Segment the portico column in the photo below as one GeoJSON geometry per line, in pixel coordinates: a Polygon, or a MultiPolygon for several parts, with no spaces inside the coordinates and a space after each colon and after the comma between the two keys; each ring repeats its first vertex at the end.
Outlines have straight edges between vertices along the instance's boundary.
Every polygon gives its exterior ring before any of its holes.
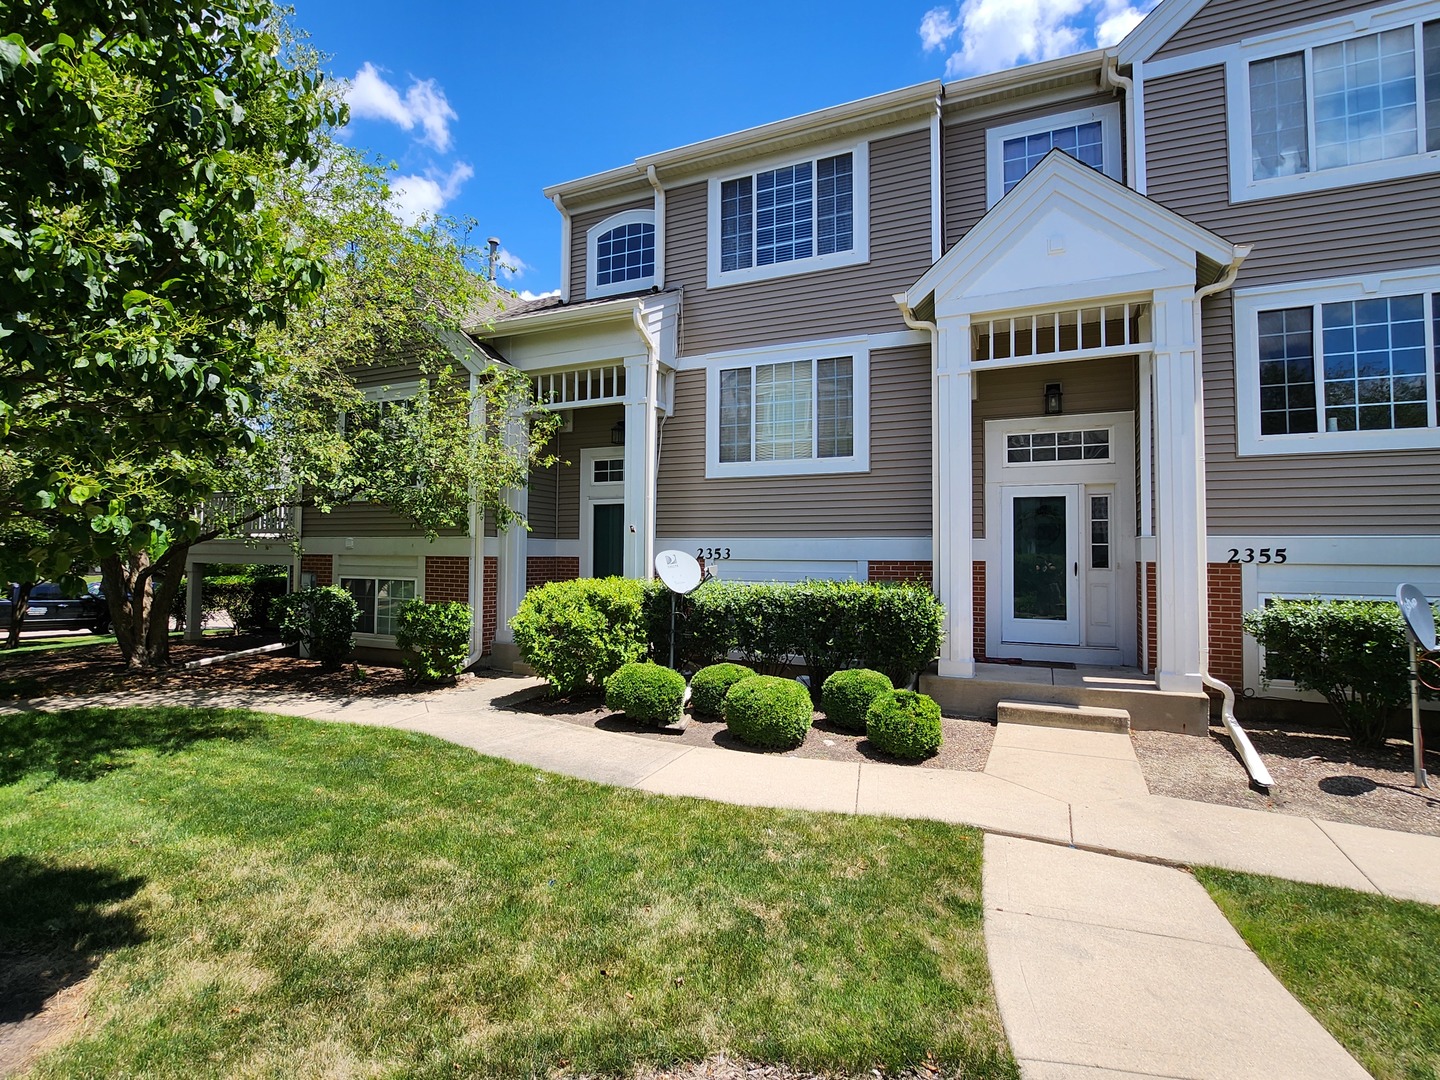
{"type": "Polygon", "coordinates": [[[937,595],[945,608],[944,637],[938,668],[941,676],[969,678],[975,677],[973,590],[973,515],[971,493],[973,475],[972,424],[972,353],[969,315],[937,317],[938,335],[933,389],[935,404],[933,419],[934,519],[932,544],[937,595]]]}
{"type": "MultiPolygon", "coordinates": [[[[519,523],[500,531],[497,565],[497,623],[495,640],[497,644],[512,644],[515,639],[508,622],[516,613],[526,591],[527,569],[527,545],[528,531],[519,523]]],[[[522,517],[528,513],[528,488],[506,488],[503,495],[506,505],[522,517]]],[[[523,447],[528,437],[525,419],[521,418],[508,422],[505,437],[508,446],[523,447]]],[[[483,542],[479,547],[483,557],[483,542]]]]}
{"type": "Polygon", "coordinates": [[[624,474],[624,576],[631,578],[648,578],[653,570],[658,423],[655,398],[658,373],[654,359],[647,355],[627,357],[625,361],[626,376],[624,474]]]}
{"type": "Polygon", "coordinates": [[[1155,421],[1157,590],[1156,605],[1157,649],[1156,683],[1161,690],[1201,693],[1200,665],[1206,613],[1205,498],[1203,467],[1203,408],[1200,379],[1201,357],[1193,288],[1158,289],[1155,295],[1155,349],[1153,369],[1155,421]]]}
{"type": "Polygon", "coordinates": [[[186,579],[186,621],[183,641],[190,643],[200,642],[203,638],[204,602],[203,595],[206,564],[202,562],[188,562],[185,567],[186,579]]]}

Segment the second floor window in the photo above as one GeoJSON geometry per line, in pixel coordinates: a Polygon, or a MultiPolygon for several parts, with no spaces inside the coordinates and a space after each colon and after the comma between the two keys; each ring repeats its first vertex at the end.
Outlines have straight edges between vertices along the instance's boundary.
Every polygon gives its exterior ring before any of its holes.
{"type": "Polygon", "coordinates": [[[992,206],[1013,189],[1053,150],[1060,150],[1080,162],[1116,180],[1123,178],[1120,129],[1121,121],[1119,106],[1112,102],[1092,107],[1070,110],[1030,120],[1011,123],[986,129],[986,205],[992,206]]]}
{"type": "Polygon", "coordinates": [[[854,160],[851,152],[785,166],[721,181],[720,270],[724,272],[767,266],[849,251],[854,245],[854,160]]]}
{"type": "Polygon", "coordinates": [[[654,210],[636,209],[611,215],[590,229],[587,234],[587,250],[588,273],[587,296],[594,297],[641,290],[654,283],[656,269],[656,228],[654,210]]]}

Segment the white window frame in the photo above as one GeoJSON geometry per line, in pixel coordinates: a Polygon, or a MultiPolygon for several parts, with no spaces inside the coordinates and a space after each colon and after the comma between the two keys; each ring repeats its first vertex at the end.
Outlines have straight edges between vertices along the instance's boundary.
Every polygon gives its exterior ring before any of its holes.
{"type": "Polygon", "coordinates": [[[869,338],[856,337],[718,354],[705,358],[706,384],[706,479],[751,477],[820,475],[868,472],[870,447],[869,418],[870,379],[869,338]],[[720,372],[727,370],[800,361],[812,361],[848,357],[852,359],[852,453],[844,457],[835,457],[739,462],[720,462],[719,408],[720,372]]]}
{"type": "Polygon", "coordinates": [[[1315,154],[1313,84],[1310,54],[1313,49],[1410,25],[1416,27],[1417,47],[1421,38],[1420,25],[1440,17],[1429,0],[1412,1],[1362,12],[1297,29],[1251,38],[1226,51],[1227,116],[1231,202],[1241,202],[1427,174],[1440,170],[1440,151],[1425,150],[1426,129],[1423,49],[1416,49],[1418,154],[1321,170],[1312,168],[1315,154]],[[1296,52],[1305,52],[1307,127],[1312,170],[1288,176],[1254,179],[1251,155],[1250,64],[1296,52]]]}
{"type": "Polygon", "coordinates": [[[987,207],[993,207],[1004,195],[1003,147],[1005,142],[1019,137],[1040,134],[1099,121],[1101,125],[1104,160],[1102,174],[1123,183],[1123,155],[1121,141],[1121,116],[1119,103],[1109,103],[1095,107],[1072,110],[986,129],[986,169],[987,207]]]}
{"type": "MultiPolygon", "coordinates": [[[[1438,381],[1434,362],[1436,342],[1432,307],[1427,299],[1424,321],[1428,356],[1429,427],[1382,430],[1261,435],[1260,426],[1259,344],[1258,317],[1262,311],[1440,291],[1440,266],[1366,276],[1236,290],[1234,306],[1237,453],[1241,456],[1406,450],[1440,447],[1440,426],[1435,425],[1435,398],[1438,381]]],[[[1315,360],[1317,379],[1316,391],[1323,406],[1323,352],[1318,343],[1319,327],[1317,322],[1315,360]]]]}
{"type": "MultiPolygon", "coordinates": [[[[598,284],[598,267],[597,248],[600,237],[615,229],[629,224],[648,224],[654,229],[656,225],[655,210],[639,208],[613,214],[587,230],[586,238],[587,260],[587,298],[594,298],[643,290],[655,284],[655,274],[602,285],[598,284]]],[[[655,254],[657,266],[659,257],[658,245],[660,237],[657,229],[655,235],[657,247],[655,254]]]]}
{"type": "MultiPolygon", "coordinates": [[[[343,580],[365,580],[374,582],[377,605],[380,582],[410,582],[415,588],[415,596],[409,599],[424,599],[420,581],[411,571],[407,574],[402,572],[394,576],[385,577],[369,571],[359,572],[343,572],[336,575],[334,581],[343,588],[343,580]]],[[[379,643],[394,643],[395,635],[381,632],[377,629],[372,631],[361,631],[357,629],[355,633],[356,638],[364,642],[379,643]]],[[[372,620],[378,625],[378,610],[372,614],[372,620]]]]}
{"type": "Polygon", "coordinates": [[[737,284],[774,279],[869,262],[869,231],[870,214],[868,141],[855,143],[832,144],[801,154],[776,156],[748,164],[746,168],[711,177],[708,182],[707,256],[707,287],[712,289],[737,284]],[[721,244],[722,222],[721,193],[724,182],[807,161],[813,163],[847,153],[852,156],[852,248],[848,250],[762,266],[757,265],[728,271],[721,271],[721,244]]]}

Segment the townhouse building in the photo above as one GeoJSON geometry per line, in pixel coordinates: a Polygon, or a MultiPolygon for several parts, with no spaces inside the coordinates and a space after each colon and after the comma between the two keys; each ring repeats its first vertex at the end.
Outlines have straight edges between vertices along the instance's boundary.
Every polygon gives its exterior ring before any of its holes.
{"type": "MultiPolygon", "coordinates": [[[[1403,579],[1440,595],[1440,3],[1166,0],[1117,46],[960,81],[926,83],[653,155],[545,190],[559,212],[565,265],[560,296],[511,306],[472,328],[476,364],[507,362],[533,375],[538,399],[563,412],[558,464],[510,495],[531,529],[426,540],[373,507],[304,515],[299,569],[315,581],[347,583],[368,606],[365,642],[386,645],[388,602],[408,595],[470,600],[478,612],[475,647],[503,666],[516,658],[507,623],[527,588],[551,579],[649,573],[657,550],[689,549],[725,580],[832,578],[928,581],[948,610],[943,655],[923,687],[954,706],[983,712],[1004,696],[1078,701],[1084,685],[1145,700],[1135,722],[1204,730],[1206,673],[1250,694],[1285,694],[1260,682],[1261,657],[1240,631],[1240,613],[1277,596],[1389,596],[1403,579]],[[1074,666],[1074,692],[1044,682],[1046,672],[1074,666]]],[[[404,370],[374,375],[403,389],[404,370]]]]}

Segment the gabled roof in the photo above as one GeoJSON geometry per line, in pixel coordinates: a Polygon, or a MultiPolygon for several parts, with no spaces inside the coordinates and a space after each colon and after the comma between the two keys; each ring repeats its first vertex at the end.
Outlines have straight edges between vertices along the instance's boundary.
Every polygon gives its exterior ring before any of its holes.
{"type": "Polygon", "coordinates": [[[918,309],[934,296],[938,315],[1055,304],[1087,298],[1148,291],[1159,287],[1197,284],[1197,268],[1229,265],[1238,255],[1233,244],[1055,149],[954,246],[933,265],[905,295],[909,307],[918,309]]]}
{"type": "Polygon", "coordinates": [[[513,301],[502,309],[492,312],[487,320],[466,323],[467,332],[478,339],[506,337],[541,329],[552,329],[559,326],[630,315],[636,308],[636,302],[653,296],[678,295],[678,290],[657,290],[648,287],[636,292],[564,303],[558,295],[541,297],[526,302],[511,294],[513,301]]]}
{"type": "Polygon", "coordinates": [[[1125,67],[1137,62],[1147,60],[1163,47],[1176,33],[1200,11],[1207,0],[1162,0],[1115,48],[1120,66],[1125,67]]]}

